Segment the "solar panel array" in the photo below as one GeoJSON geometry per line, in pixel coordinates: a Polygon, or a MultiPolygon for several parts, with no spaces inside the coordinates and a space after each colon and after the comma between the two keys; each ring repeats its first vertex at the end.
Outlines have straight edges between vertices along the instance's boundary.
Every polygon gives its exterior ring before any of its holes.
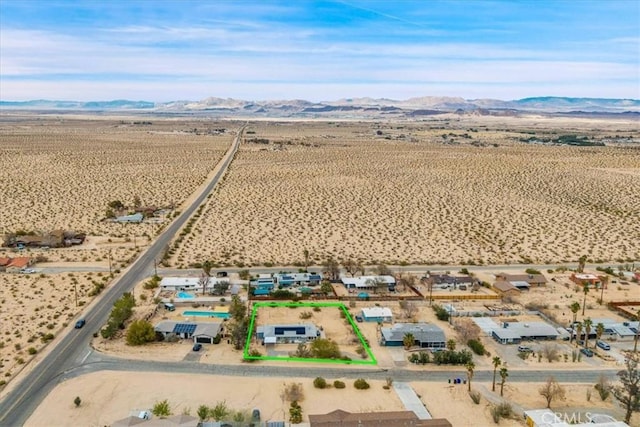
{"type": "Polygon", "coordinates": [[[173,333],[180,334],[186,333],[187,334],[192,334],[194,333],[197,326],[196,324],[185,324],[179,323],[174,326],[173,333]]]}

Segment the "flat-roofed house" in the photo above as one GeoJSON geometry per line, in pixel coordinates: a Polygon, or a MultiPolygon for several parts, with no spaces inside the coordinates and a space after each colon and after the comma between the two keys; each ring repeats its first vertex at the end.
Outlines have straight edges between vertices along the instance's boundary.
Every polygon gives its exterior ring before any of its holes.
{"type": "Polygon", "coordinates": [[[411,334],[414,338],[414,344],[422,348],[446,348],[446,339],[443,330],[434,324],[426,323],[397,323],[390,327],[381,328],[381,345],[388,346],[404,346],[404,338],[406,334],[411,334]]]}
{"type": "Polygon", "coordinates": [[[352,413],[338,409],[326,414],[309,414],[309,423],[310,427],[452,427],[452,424],[446,419],[419,419],[417,415],[412,411],[397,411],[352,413]]]}
{"type": "Polygon", "coordinates": [[[256,338],[259,340],[263,340],[264,344],[288,343],[287,344],[293,343],[296,344],[303,343],[314,340],[321,337],[323,333],[313,324],[305,323],[303,324],[266,325],[258,326],[256,329],[256,338]]]}
{"type": "Polygon", "coordinates": [[[385,323],[389,323],[393,321],[393,315],[391,309],[386,307],[371,307],[367,308],[363,308],[361,311],[362,315],[364,321],[371,322],[385,323]]]}

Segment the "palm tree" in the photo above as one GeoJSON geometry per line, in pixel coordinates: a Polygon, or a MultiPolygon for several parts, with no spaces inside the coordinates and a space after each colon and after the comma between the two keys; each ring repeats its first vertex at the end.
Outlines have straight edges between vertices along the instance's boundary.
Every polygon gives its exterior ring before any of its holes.
{"type": "Polygon", "coordinates": [[[586,298],[589,291],[589,287],[588,283],[584,283],[583,286],[584,297],[583,301],[582,314],[584,317],[586,305],[586,298]]]}
{"type": "Polygon", "coordinates": [[[508,375],[508,370],[506,367],[502,367],[500,370],[501,382],[501,388],[500,395],[503,396],[503,388],[507,378],[509,374],[508,375]]]}
{"type": "Polygon", "coordinates": [[[593,322],[590,318],[586,318],[584,321],[585,337],[585,348],[588,348],[588,344],[589,336],[590,333],[592,328],[593,322]]]}
{"type": "Polygon", "coordinates": [[[583,255],[579,258],[577,272],[579,273],[583,273],[586,261],[587,261],[587,256],[585,255],[583,255]]]}
{"type": "Polygon", "coordinates": [[[413,346],[415,342],[415,338],[413,334],[409,333],[406,333],[403,337],[403,344],[404,346],[407,350],[413,346]]]}
{"type": "MultiPolygon", "coordinates": [[[[603,335],[605,328],[603,324],[604,323],[598,323],[596,326],[596,339],[599,340],[600,340],[602,335],[603,335]]],[[[596,345],[596,349],[597,351],[597,347],[596,345]]]]}
{"type": "MultiPolygon", "coordinates": [[[[640,335],[640,323],[637,326],[637,331],[634,340],[634,347],[633,352],[636,353],[637,351],[638,340],[640,335]]],[[[640,310],[639,309],[636,315],[636,320],[640,322],[640,310]]]]}
{"type": "Polygon", "coordinates": [[[580,309],[580,305],[579,302],[575,301],[569,306],[569,307],[571,311],[573,314],[573,322],[575,323],[577,319],[577,314],[580,309]]]}
{"type": "Polygon", "coordinates": [[[475,366],[474,362],[470,361],[465,366],[467,370],[468,384],[468,391],[471,391],[471,381],[473,377],[474,373],[475,366]]]}
{"type": "Polygon", "coordinates": [[[575,328],[576,330],[576,343],[578,347],[578,345],[581,339],[582,335],[583,328],[583,324],[582,323],[578,323],[575,328]]]}
{"type": "Polygon", "coordinates": [[[449,339],[446,344],[447,349],[451,351],[454,351],[456,347],[456,341],[453,339],[449,339]]]}
{"type": "Polygon", "coordinates": [[[493,378],[492,391],[496,392],[495,391],[496,377],[496,372],[498,367],[502,364],[501,358],[497,356],[496,356],[492,358],[493,367],[494,365],[493,378]]]}

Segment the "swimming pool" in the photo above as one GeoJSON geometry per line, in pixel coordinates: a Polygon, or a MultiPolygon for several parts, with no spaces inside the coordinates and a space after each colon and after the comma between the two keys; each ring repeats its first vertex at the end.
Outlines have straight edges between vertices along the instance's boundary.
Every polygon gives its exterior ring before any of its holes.
{"type": "Polygon", "coordinates": [[[189,316],[210,317],[215,317],[224,319],[228,319],[230,316],[230,314],[225,312],[202,311],[184,311],[183,314],[185,316],[189,316]]]}
{"type": "Polygon", "coordinates": [[[175,295],[179,298],[186,299],[195,298],[195,295],[190,293],[184,292],[179,292],[175,295]]]}

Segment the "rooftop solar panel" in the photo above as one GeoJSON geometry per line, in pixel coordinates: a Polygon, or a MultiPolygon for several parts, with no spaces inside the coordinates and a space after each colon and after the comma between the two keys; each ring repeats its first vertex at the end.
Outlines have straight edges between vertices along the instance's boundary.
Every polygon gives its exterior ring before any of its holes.
{"type": "Polygon", "coordinates": [[[193,334],[194,333],[197,326],[198,325],[192,324],[182,324],[178,323],[180,324],[176,324],[173,330],[173,333],[181,334],[185,333],[189,334],[193,334]]]}

